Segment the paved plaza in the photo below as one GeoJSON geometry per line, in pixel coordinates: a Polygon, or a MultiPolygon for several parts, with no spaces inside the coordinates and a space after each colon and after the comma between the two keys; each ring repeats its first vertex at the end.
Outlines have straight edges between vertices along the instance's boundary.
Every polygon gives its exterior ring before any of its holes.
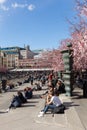
{"type": "MultiPolygon", "coordinates": [[[[87,130],[87,116],[86,118],[87,112],[86,110],[87,106],[87,99],[82,98],[78,98],[77,100],[77,96],[73,96],[72,98],[66,97],[64,94],[60,95],[61,100],[64,102],[67,108],[64,114],[55,114],[53,118],[52,115],[52,114],[48,112],[48,113],[43,116],[45,117],[38,117],[39,112],[44,106],[44,99],[40,98],[40,96],[39,95],[45,92],[45,87],[43,87],[43,90],[39,91],[34,91],[33,94],[34,95],[33,98],[28,100],[28,103],[25,103],[22,107],[10,110],[7,114],[5,110],[7,109],[9,105],[13,94],[15,94],[19,88],[20,89],[22,90],[27,86],[29,86],[29,83],[26,83],[14,89],[10,92],[2,93],[0,95],[0,130],[87,130]]],[[[79,94],[81,92],[80,90],[79,94]]]]}

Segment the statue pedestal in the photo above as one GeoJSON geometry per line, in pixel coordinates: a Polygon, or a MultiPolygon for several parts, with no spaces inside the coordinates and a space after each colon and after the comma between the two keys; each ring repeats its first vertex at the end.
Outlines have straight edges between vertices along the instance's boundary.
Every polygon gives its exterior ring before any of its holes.
{"type": "Polygon", "coordinates": [[[72,61],[72,55],[71,54],[73,50],[71,48],[70,50],[71,44],[68,44],[67,48],[68,46],[68,49],[66,49],[62,51],[61,51],[64,64],[64,70],[65,70],[63,74],[63,78],[65,86],[66,92],[66,96],[72,96],[72,80],[73,82],[72,77],[72,72],[71,74],[72,70],[72,63],[73,59],[72,61]]]}
{"type": "Polygon", "coordinates": [[[63,73],[64,85],[65,83],[66,96],[72,96],[72,80],[71,76],[72,78],[72,73],[69,71],[67,71],[63,73]]]}

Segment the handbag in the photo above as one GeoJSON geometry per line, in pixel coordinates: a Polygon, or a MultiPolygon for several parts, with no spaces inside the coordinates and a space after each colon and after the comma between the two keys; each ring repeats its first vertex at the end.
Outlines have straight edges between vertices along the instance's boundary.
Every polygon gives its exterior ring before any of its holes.
{"type": "Polygon", "coordinates": [[[52,113],[55,114],[60,114],[64,113],[65,107],[65,106],[66,105],[62,104],[58,106],[53,109],[52,113]]]}

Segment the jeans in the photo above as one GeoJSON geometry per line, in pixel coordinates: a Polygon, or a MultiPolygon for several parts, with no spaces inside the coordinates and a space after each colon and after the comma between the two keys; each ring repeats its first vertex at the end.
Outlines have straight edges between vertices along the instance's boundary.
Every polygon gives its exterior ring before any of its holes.
{"type": "Polygon", "coordinates": [[[51,105],[46,105],[44,109],[43,110],[44,114],[45,113],[49,110],[47,109],[53,109],[57,106],[53,104],[51,105]]]}

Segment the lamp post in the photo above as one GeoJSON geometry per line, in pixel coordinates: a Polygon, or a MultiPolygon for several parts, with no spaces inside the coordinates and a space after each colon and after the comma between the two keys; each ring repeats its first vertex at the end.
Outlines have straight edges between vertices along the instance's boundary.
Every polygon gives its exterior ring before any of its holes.
{"type": "Polygon", "coordinates": [[[72,85],[73,87],[72,81],[73,77],[72,79],[72,70],[73,66],[72,68],[73,62],[72,51],[74,50],[71,49],[72,45],[73,44],[69,43],[67,45],[68,48],[61,51],[63,59],[64,64],[64,68],[63,77],[66,91],[66,96],[72,96],[72,85]]]}

